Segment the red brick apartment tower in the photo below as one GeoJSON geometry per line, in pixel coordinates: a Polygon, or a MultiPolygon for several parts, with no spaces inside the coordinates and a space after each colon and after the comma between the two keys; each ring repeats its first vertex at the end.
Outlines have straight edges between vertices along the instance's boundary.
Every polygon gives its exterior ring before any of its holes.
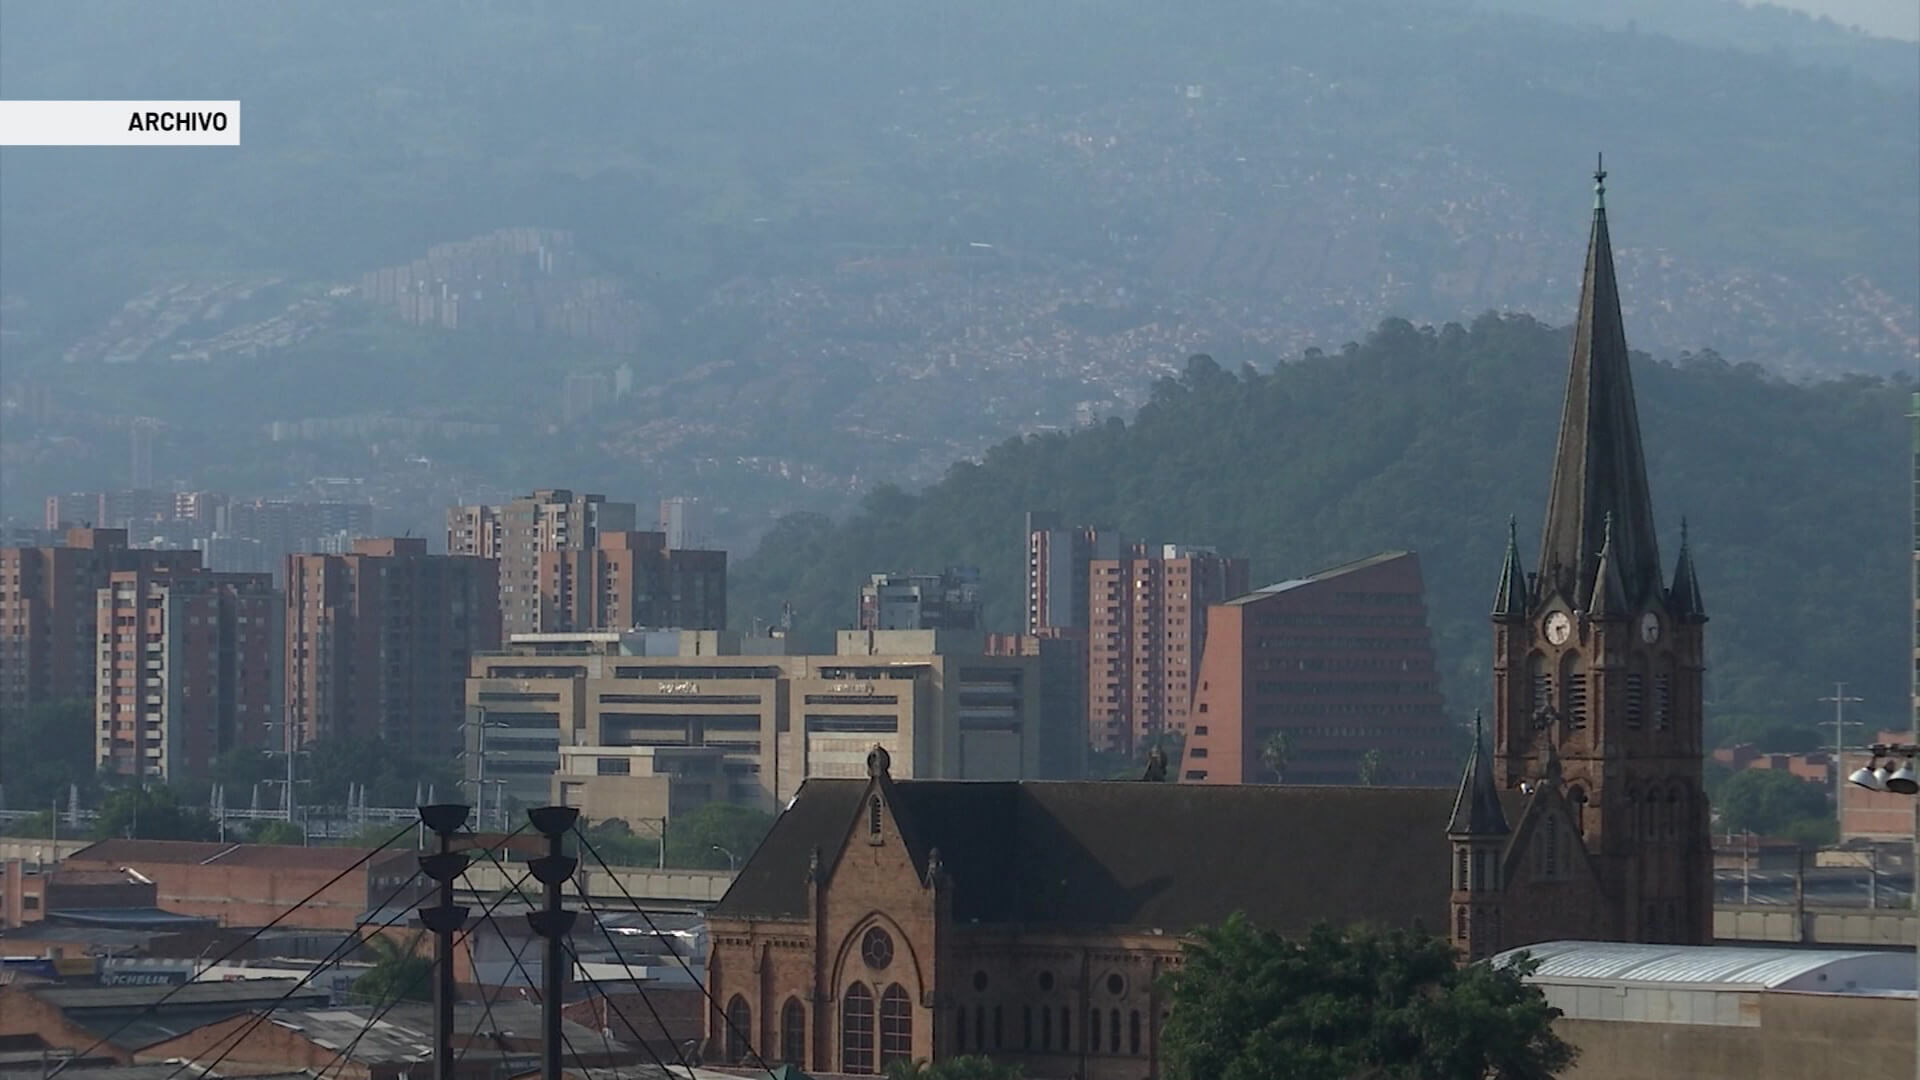
{"type": "Polygon", "coordinates": [[[419,759],[454,753],[459,746],[467,670],[472,654],[498,649],[501,643],[497,563],[490,558],[428,554],[424,538],[386,538],[357,540],[350,555],[289,555],[286,570],[286,661],[289,717],[296,746],[329,735],[379,736],[419,759]]]}
{"type": "Polygon", "coordinates": [[[1089,566],[1088,735],[1093,749],[1129,753],[1148,745],[1162,733],[1186,729],[1194,677],[1206,641],[1208,608],[1246,592],[1248,583],[1247,560],[1225,557],[1205,548],[1136,544],[1126,558],[1094,560],[1089,566]]]}
{"type": "Polygon", "coordinates": [[[1524,573],[1516,538],[1510,537],[1494,607],[1495,778],[1502,789],[1529,781],[1562,791],[1602,885],[1613,932],[1620,940],[1691,944],[1711,941],[1712,885],[1708,808],[1702,788],[1704,606],[1684,532],[1670,586],[1662,574],[1603,196],[1604,172],[1597,172],[1595,205],[1537,574],[1524,573]]]}
{"type": "Polygon", "coordinates": [[[204,775],[214,758],[231,747],[266,745],[269,730],[278,732],[283,698],[283,600],[270,575],[142,570],[115,571],[97,592],[98,663],[95,696],[99,765],[117,773],[166,780],[204,775]]]}
{"type": "Polygon", "coordinates": [[[125,529],[69,528],[63,546],[0,548],[0,708],[11,710],[59,700],[92,701],[96,681],[96,594],[113,571],[146,567],[184,572],[200,568],[199,552],[128,549],[125,529]]]}
{"type": "Polygon", "coordinates": [[[680,550],[668,548],[665,532],[611,531],[600,533],[592,548],[543,551],[538,564],[542,632],[575,632],[642,628],[725,629],[726,614],[726,551],[717,550],[680,550]]]}
{"type": "Polygon", "coordinates": [[[1269,783],[1352,786],[1362,782],[1362,763],[1370,750],[1379,754],[1370,779],[1386,786],[1445,786],[1457,777],[1424,602],[1424,585],[1416,553],[1388,552],[1265,588],[1212,608],[1180,775],[1182,782],[1222,784],[1269,783]],[[1276,734],[1284,734],[1284,754],[1268,753],[1276,734]]]}
{"type": "Polygon", "coordinates": [[[448,510],[448,553],[498,559],[503,636],[550,631],[562,621],[562,614],[549,611],[541,580],[541,562],[544,553],[592,551],[602,534],[629,531],[635,528],[637,509],[632,502],[610,502],[601,495],[561,489],[542,489],[499,506],[460,506],[448,510]]]}

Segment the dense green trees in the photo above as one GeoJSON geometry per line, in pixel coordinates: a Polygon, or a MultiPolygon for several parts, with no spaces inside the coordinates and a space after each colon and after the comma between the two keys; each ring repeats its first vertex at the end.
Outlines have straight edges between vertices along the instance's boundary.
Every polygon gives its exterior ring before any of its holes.
{"type": "Polygon", "coordinates": [[[177,793],[171,786],[157,785],[128,787],[109,792],[102,804],[94,827],[94,836],[98,839],[125,837],[148,839],[204,841],[218,839],[218,828],[205,812],[198,807],[183,805],[177,793]]]}
{"type": "Polygon", "coordinates": [[[1828,800],[1829,790],[1825,786],[1805,780],[1784,771],[1760,769],[1744,769],[1736,772],[1721,784],[1714,796],[1715,807],[1721,816],[1721,826],[1724,831],[1750,831],[1763,836],[1786,835],[1796,824],[1803,830],[1810,829],[1806,821],[1831,822],[1832,812],[1828,800]]]}
{"type": "Polygon", "coordinates": [[[80,785],[83,798],[90,798],[96,786],[92,717],[89,701],[54,702],[0,712],[0,794],[4,794],[6,809],[50,807],[56,799],[64,808],[71,785],[80,785]]]}
{"type": "Polygon", "coordinates": [[[366,947],[373,954],[374,966],[352,983],[351,994],[359,1003],[383,1005],[394,1000],[427,1001],[433,996],[429,976],[433,962],[431,956],[419,949],[421,934],[415,934],[402,941],[381,933],[366,939],[366,947]]]}
{"type": "MultiPolygon", "coordinates": [[[[1162,380],[1135,419],[1006,441],[917,495],[880,487],[843,523],[805,514],[783,519],[733,574],[736,620],[775,617],[788,600],[802,625],[831,626],[846,618],[856,582],[871,569],[980,565],[991,626],[1017,626],[1024,568],[1020,515],[1030,509],[1057,509],[1069,520],[1112,525],[1130,535],[1205,544],[1252,557],[1255,583],[1279,580],[1393,547],[1420,552],[1447,698],[1458,715],[1490,704],[1488,612],[1509,514],[1518,516],[1524,544],[1538,536],[1565,379],[1568,332],[1519,316],[1483,316],[1468,327],[1419,328],[1395,319],[1334,357],[1312,353],[1270,371],[1230,370],[1207,356],[1193,358],[1182,378],[1162,380]]],[[[1709,715],[1735,712],[1802,727],[1821,715],[1816,699],[1841,677],[1868,701],[1856,710],[1865,722],[1900,722],[1907,681],[1906,541],[1903,506],[1908,455],[1907,388],[1863,377],[1802,386],[1702,353],[1663,364],[1639,357],[1634,374],[1665,562],[1671,564],[1685,515],[1709,610],[1709,715]]]]}
{"type": "MultiPolygon", "coordinates": [[[[668,823],[665,866],[694,869],[725,869],[744,864],[772,828],[774,816],[752,808],[722,803],[710,803],[675,817],[668,823]]],[[[585,834],[594,851],[610,865],[654,866],[660,857],[658,822],[642,822],[637,828],[622,819],[603,819],[586,825],[585,834]]],[[[592,854],[582,856],[591,864],[592,854]]]]}
{"type": "Polygon", "coordinates": [[[1444,940],[1406,932],[1338,931],[1323,925],[1298,941],[1257,929],[1237,914],[1218,927],[1203,929],[1185,949],[1186,965],[1170,977],[1172,1011],[1163,1035],[1169,1080],[1346,1080],[1358,1076],[1420,1080],[1546,1080],[1571,1063],[1574,1051],[1550,1030],[1559,1013],[1521,979],[1530,967],[1457,966],[1452,947],[1444,940]]]}

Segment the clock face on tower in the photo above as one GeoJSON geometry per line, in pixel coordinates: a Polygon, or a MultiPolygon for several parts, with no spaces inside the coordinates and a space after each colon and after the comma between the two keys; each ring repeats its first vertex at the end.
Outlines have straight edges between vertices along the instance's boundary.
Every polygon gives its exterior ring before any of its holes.
{"type": "Polygon", "coordinates": [[[1557,611],[1547,616],[1544,625],[1545,636],[1550,643],[1557,646],[1565,643],[1571,636],[1572,625],[1570,617],[1564,612],[1557,611]]]}
{"type": "Polygon", "coordinates": [[[1658,642],[1661,633],[1661,628],[1659,619],[1654,613],[1648,612],[1643,615],[1640,622],[1640,634],[1644,643],[1651,644],[1658,642]]]}

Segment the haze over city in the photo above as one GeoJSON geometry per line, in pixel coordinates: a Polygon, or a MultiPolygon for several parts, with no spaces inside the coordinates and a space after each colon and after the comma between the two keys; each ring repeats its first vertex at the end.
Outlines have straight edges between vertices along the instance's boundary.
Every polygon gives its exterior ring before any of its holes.
{"type": "Polygon", "coordinates": [[[80,1080],[258,1076],[485,1080],[873,1076],[897,1080],[1916,1076],[1920,758],[1920,8],[1892,0],[1283,0],[576,4],[0,0],[0,1068],[80,1080]]]}

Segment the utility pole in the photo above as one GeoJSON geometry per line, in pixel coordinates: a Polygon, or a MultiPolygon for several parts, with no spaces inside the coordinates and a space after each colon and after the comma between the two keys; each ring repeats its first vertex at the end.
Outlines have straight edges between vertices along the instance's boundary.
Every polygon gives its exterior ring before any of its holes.
{"type": "Polygon", "coordinates": [[[565,989],[566,961],[565,941],[575,920],[575,912],[562,910],[562,887],[574,874],[579,860],[564,854],[564,838],[578,820],[577,807],[549,806],[528,810],[529,822],[548,839],[548,855],[528,861],[528,869],[544,886],[544,909],[527,914],[532,930],[547,941],[543,966],[542,1017],[543,1080],[562,1080],[562,1056],[561,999],[565,989]]]}
{"type": "Polygon", "coordinates": [[[435,937],[435,979],[433,995],[435,1022],[434,1080],[454,1080],[453,1017],[455,995],[453,933],[465,924],[470,909],[454,903],[454,881],[467,867],[469,855],[451,850],[454,835],[466,822],[471,809],[463,804],[427,805],[419,808],[421,823],[439,836],[439,851],[419,856],[420,869],[438,884],[436,906],[418,909],[423,924],[435,937]]]}
{"type": "Polygon", "coordinates": [[[1835,682],[1835,694],[1817,700],[1834,705],[1835,755],[1833,768],[1835,789],[1835,817],[1837,830],[1843,826],[1843,795],[1846,779],[1844,756],[1846,742],[1844,733],[1845,727],[1844,711],[1847,704],[1862,702],[1862,698],[1846,695],[1846,682],[1835,682]]]}

